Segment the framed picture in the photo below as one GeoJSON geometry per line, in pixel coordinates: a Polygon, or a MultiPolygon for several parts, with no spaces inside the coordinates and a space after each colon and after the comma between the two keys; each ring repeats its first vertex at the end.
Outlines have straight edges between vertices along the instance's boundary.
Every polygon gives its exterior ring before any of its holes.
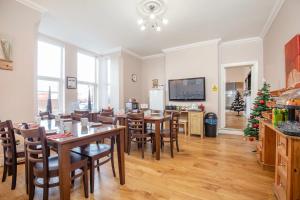
{"type": "Polygon", "coordinates": [[[67,89],[77,89],[77,78],[75,77],[67,77],[67,89]]]}

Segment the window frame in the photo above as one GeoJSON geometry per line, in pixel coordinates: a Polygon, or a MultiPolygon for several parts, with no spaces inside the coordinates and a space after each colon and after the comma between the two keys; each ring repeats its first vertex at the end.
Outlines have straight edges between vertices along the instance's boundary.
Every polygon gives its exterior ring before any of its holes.
{"type": "Polygon", "coordinates": [[[99,94],[98,90],[99,86],[98,80],[99,82],[99,77],[98,75],[99,71],[98,66],[98,62],[97,55],[91,53],[80,49],[79,50],[78,48],[76,56],[78,58],[76,59],[77,65],[77,101],[79,101],[78,96],[78,88],[80,84],[83,85],[87,85],[88,87],[93,86],[94,90],[93,92],[94,94],[93,98],[94,106],[93,108],[92,106],[92,110],[97,110],[99,107],[98,98],[99,100],[99,94]],[[81,81],[78,77],[78,69],[79,67],[78,62],[79,64],[78,59],[79,59],[78,54],[82,54],[86,56],[92,57],[95,61],[95,75],[94,73],[95,78],[95,82],[81,81]]]}
{"type": "Polygon", "coordinates": [[[64,87],[65,79],[64,81],[65,67],[65,45],[49,39],[44,37],[39,37],[37,41],[37,62],[36,67],[37,65],[36,72],[37,76],[36,80],[36,108],[37,114],[40,112],[38,102],[38,92],[39,94],[38,86],[38,82],[39,80],[46,81],[50,81],[57,82],[59,86],[59,90],[58,94],[59,98],[59,104],[58,113],[54,113],[54,114],[63,113],[65,112],[64,101],[65,103],[65,92],[64,87]],[[61,49],[60,53],[61,57],[60,72],[60,76],[59,78],[55,77],[45,76],[40,76],[38,73],[38,67],[39,69],[38,62],[39,50],[38,43],[41,42],[42,42],[59,47],[61,49]]]}

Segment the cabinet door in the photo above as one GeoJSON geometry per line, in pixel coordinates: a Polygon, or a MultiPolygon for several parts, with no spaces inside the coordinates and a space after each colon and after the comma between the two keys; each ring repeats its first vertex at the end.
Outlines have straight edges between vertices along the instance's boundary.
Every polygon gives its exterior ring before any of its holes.
{"type": "Polygon", "coordinates": [[[189,115],[189,124],[190,134],[198,135],[202,135],[203,131],[203,114],[199,112],[190,112],[189,115]]]}

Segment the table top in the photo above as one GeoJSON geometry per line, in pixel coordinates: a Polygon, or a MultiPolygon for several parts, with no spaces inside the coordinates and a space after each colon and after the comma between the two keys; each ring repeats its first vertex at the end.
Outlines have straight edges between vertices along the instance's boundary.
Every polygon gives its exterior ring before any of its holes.
{"type": "MultiPolygon", "coordinates": [[[[161,121],[170,119],[171,117],[170,115],[166,115],[166,116],[162,114],[153,114],[149,116],[144,116],[144,120],[147,121],[161,121]]],[[[127,118],[127,114],[118,114],[120,115],[115,115],[115,117],[120,118],[127,118]]]]}
{"type": "Polygon", "coordinates": [[[71,121],[65,122],[63,126],[58,122],[53,119],[51,120],[41,120],[40,125],[40,126],[45,128],[47,134],[52,133],[48,135],[55,135],[55,133],[59,134],[63,134],[67,132],[69,132],[68,137],[56,138],[51,138],[51,136],[48,137],[48,141],[49,140],[55,143],[60,143],[60,144],[64,143],[71,142],[88,138],[101,135],[115,131],[125,129],[125,126],[104,124],[97,126],[93,126],[89,125],[85,127],[83,127],[79,121],[71,121]]]}

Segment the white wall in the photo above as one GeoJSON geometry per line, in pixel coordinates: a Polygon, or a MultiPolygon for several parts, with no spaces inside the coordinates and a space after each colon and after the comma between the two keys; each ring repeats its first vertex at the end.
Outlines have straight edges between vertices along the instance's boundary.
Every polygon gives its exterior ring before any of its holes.
{"type": "Polygon", "coordinates": [[[135,98],[138,102],[142,102],[142,81],[143,83],[142,76],[142,60],[126,52],[122,51],[123,69],[123,90],[124,100],[123,104],[128,101],[129,98],[135,98]],[[131,79],[132,74],[136,74],[137,76],[137,82],[133,82],[131,79]]]}
{"type": "Polygon", "coordinates": [[[236,67],[228,68],[224,71],[226,71],[226,82],[242,82],[244,83],[246,78],[251,70],[250,67],[246,66],[241,66],[243,67],[236,67]]]}
{"type": "Polygon", "coordinates": [[[156,57],[145,59],[142,62],[142,102],[140,103],[149,103],[149,91],[152,87],[152,80],[154,79],[158,79],[159,83],[159,85],[164,85],[164,89],[166,87],[165,82],[165,57],[163,56],[159,56],[161,57],[156,57]]]}
{"type": "Polygon", "coordinates": [[[268,33],[264,38],[264,72],[266,80],[271,84],[271,89],[280,89],[286,87],[285,80],[285,58],[284,47],[286,43],[296,35],[300,33],[300,25],[299,21],[300,17],[300,0],[286,0],[284,4],[279,12],[268,33]]]}
{"type": "Polygon", "coordinates": [[[263,44],[261,39],[259,38],[248,38],[250,39],[246,39],[229,42],[222,43],[220,46],[220,61],[221,65],[235,63],[253,62],[257,62],[258,64],[258,80],[257,84],[259,89],[262,86],[263,82],[264,75],[263,74],[263,44]]]}
{"type": "Polygon", "coordinates": [[[36,42],[38,31],[38,27],[40,19],[40,13],[24,6],[24,5],[11,0],[0,0],[0,28],[1,26],[0,34],[8,37],[12,39],[13,47],[13,71],[8,71],[0,70],[0,83],[1,87],[0,108],[0,120],[5,120],[10,119],[14,121],[29,121],[33,120],[35,111],[35,88],[36,48],[37,44],[36,42]]]}
{"type": "MultiPolygon", "coordinates": [[[[166,63],[165,67],[166,73],[166,82],[171,79],[189,78],[198,77],[206,77],[206,101],[202,103],[206,106],[206,112],[211,112],[218,113],[218,92],[212,92],[213,85],[218,85],[219,81],[219,54],[218,41],[214,42],[206,42],[201,45],[184,49],[166,52],[166,63]]],[[[179,105],[189,105],[193,102],[169,102],[167,96],[167,103],[179,105]]]]}

